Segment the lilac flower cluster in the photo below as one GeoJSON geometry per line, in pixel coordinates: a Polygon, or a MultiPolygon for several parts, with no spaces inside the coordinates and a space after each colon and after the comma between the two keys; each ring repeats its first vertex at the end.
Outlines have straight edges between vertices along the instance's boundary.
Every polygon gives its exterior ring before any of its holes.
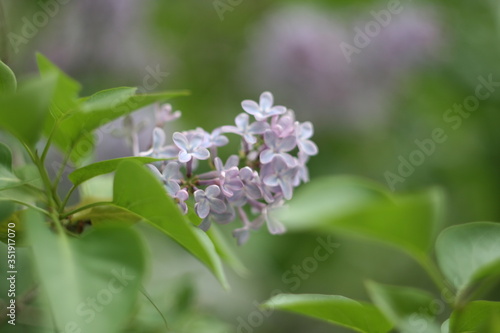
{"type": "Polygon", "coordinates": [[[224,224],[230,223],[238,216],[244,225],[232,232],[240,245],[248,240],[251,230],[259,229],[265,222],[271,234],[284,233],[285,227],[271,215],[272,211],[283,205],[284,201],[292,198],[294,188],[303,182],[308,182],[308,170],[306,165],[310,156],[316,155],[318,151],[316,144],[310,140],[313,134],[313,125],[309,122],[299,123],[296,119],[293,111],[283,106],[274,106],[273,95],[269,92],[263,92],[258,103],[250,100],[243,101],[241,105],[245,112],[238,115],[235,120],[235,125],[223,126],[209,132],[201,128],[183,132],[175,132],[172,137],[173,143],[167,145],[163,124],[179,117],[179,112],[172,113],[172,108],[168,106],[160,109],[157,115],[157,126],[153,132],[151,149],[138,155],[167,159],[149,166],[165,185],[166,191],[178,204],[183,213],[188,213],[188,200],[193,197],[195,213],[203,220],[199,227],[206,231],[213,222],[224,224]],[[235,134],[241,138],[241,149],[238,155],[232,155],[224,162],[218,155],[218,148],[226,145],[230,142],[226,134],[235,134]],[[206,161],[210,169],[200,173],[195,173],[201,161],[206,161]]]}

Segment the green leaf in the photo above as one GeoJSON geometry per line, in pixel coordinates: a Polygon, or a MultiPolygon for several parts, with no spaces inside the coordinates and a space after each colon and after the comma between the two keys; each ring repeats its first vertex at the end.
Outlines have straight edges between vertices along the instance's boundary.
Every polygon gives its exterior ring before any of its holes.
{"type": "Polygon", "coordinates": [[[457,288],[459,296],[465,292],[468,287],[490,274],[496,274],[500,273],[500,224],[489,222],[474,222],[450,227],[442,231],[437,240],[436,245],[436,255],[440,267],[447,279],[457,288]]]}
{"type": "Polygon", "coordinates": [[[113,192],[113,203],[117,206],[136,214],[173,239],[188,250],[211,270],[226,289],[228,287],[220,259],[212,242],[205,233],[191,224],[187,218],[183,216],[172,198],[168,195],[162,183],[148,170],[137,162],[129,161],[123,161],[116,171],[113,192]]]}
{"type": "Polygon", "coordinates": [[[217,252],[224,262],[228,264],[235,272],[241,276],[246,276],[249,272],[245,265],[237,255],[237,250],[231,247],[226,240],[224,236],[216,225],[212,225],[207,232],[207,234],[212,241],[215,247],[217,252]]]}
{"type": "Polygon", "coordinates": [[[383,333],[387,332],[392,328],[391,324],[376,307],[368,303],[360,302],[341,296],[331,295],[322,295],[304,294],[300,295],[282,294],[272,298],[263,304],[264,308],[283,310],[308,316],[326,321],[330,323],[353,329],[355,331],[365,333],[383,333]]]}
{"type": "Polygon", "coordinates": [[[73,149],[72,156],[72,161],[79,161],[89,155],[94,146],[94,136],[91,134],[100,127],[120,117],[142,108],[153,103],[164,101],[173,97],[185,95],[185,92],[166,92],[148,95],[134,95],[136,88],[130,88],[122,87],[99,92],[87,98],[81,99],[79,109],[73,112],[67,117],[60,122],[59,129],[54,136],[54,140],[62,150],[67,152],[73,149]]]}
{"type": "Polygon", "coordinates": [[[0,95],[0,127],[10,132],[21,141],[30,146],[34,146],[39,138],[46,118],[48,114],[50,100],[53,92],[54,82],[54,76],[49,76],[42,79],[33,79],[23,83],[15,94],[8,94],[0,95]]]}
{"type": "Polygon", "coordinates": [[[77,169],[71,173],[68,177],[73,183],[74,185],[78,185],[94,177],[104,174],[110,173],[116,170],[116,169],[121,162],[128,160],[136,161],[140,163],[146,164],[164,160],[147,157],[125,157],[115,159],[107,160],[91,164],[81,168],[77,169]]]}
{"type": "Polygon", "coordinates": [[[69,114],[70,111],[75,110],[78,106],[78,94],[81,89],[80,84],[76,81],[68,76],[47,58],[41,54],[37,52],[37,62],[40,73],[42,77],[56,77],[55,90],[51,101],[50,110],[52,116],[51,120],[46,127],[46,133],[51,130],[55,121],[69,114]]]}
{"type": "Polygon", "coordinates": [[[8,146],[2,143],[0,143],[0,167],[2,167],[10,171],[12,171],[12,155],[11,151],[8,146]]]}
{"type": "Polygon", "coordinates": [[[12,93],[16,91],[17,85],[17,83],[15,75],[11,69],[4,63],[0,60],[0,94],[8,93],[12,93]]]}
{"type": "Polygon", "coordinates": [[[428,333],[440,333],[439,327],[435,322],[433,317],[437,314],[431,312],[436,308],[433,304],[435,297],[430,293],[414,288],[385,285],[369,281],[366,284],[370,297],[374,303],[399,331],[405,333],[416,333],[424,331],[428,333]]]}
{"type": "Polygon", "coordinates": [[[479,333],[488,332],[500,332],[500,302],[482,301],[475,301],[469,303],[463,308],[453,312],[450,318],[450,332],[459,333],[470,333],[475,332],[479,333]]]}
{"type": "Polygon", "coordinates": [[[440,216],[443,197],[440,190],[432,189],[425,192],[411,195],[397,196],[390,193],[377,184],[353,177],[338,176],[316,180],[303,186],[295,195],[288,205],[289,209],[278,211],[277,218],[284,222],[288,229],[298,231],[313,229],[319,229],[334,232],[341,232],[382,242],[396,247],[410,254],[420,261],[425,257],[432,244],[440,216]]]}
{"type": "Polygon", "coordinates": [[[70,238],[64,234],[55,235],[37,213],[31,210],[26,213],[24,220],[29,242],[33,251],[34,260],[42,288],[46,295],[59,332],[75,332],[80,330],[84,332],[122,332],[122,326],[128,322],[130,314],[134,309],[145,268],[143,247],[140,239],[133,229],[113,227],[95,229],[81,238],[70,238]]]}

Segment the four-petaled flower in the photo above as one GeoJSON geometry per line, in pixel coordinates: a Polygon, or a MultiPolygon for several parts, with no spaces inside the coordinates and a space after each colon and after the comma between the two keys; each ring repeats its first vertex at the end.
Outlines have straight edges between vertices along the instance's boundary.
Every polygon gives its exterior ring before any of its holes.
{"type": "Polygon", "coordinates": [[[277,156],[273,161],[273,162],[263,167],[263,183],[268,186],[273,187],[279,187],[285,199],[290,200],[293,194],[293,186],[298,170],[297,166],[290,168],[285,161],[281,156],[277,156]]]}
{"type": "Polygon", "coordinates": [[[249,125],[249,115],[245,113],[241,113],[235,118],[235,122],[236,126],[223,126],[222,130],[227,133],[234,133],[242,136],[248,144],[256,144],[257,140],[254,135],[262,134],[269,129],[269,125],[267,122],[257,121],[249,125]]]}
{"type": "Polygon", "coordinates": [[[265,120],[269,117],[277,115],[280,115],[285,113],[287,109],[283,106],[273,106],[274,100],[273,95],[269,92],[265,92],[260,95],[259,104],[252,100],[244,100],[241,104],[242,108],[248,113],[254,116],[257,121],[261,121],[265,120]]]}
{"type": "Polygon", "coordinates": [[[195,205],[195,209],[199,217],[204,219],[208,216],[211,211],[221,214],[226,211],[226,204],[222,200],[218,198],[221,193],[219,186],[215,185],[210,185],[204,190],[199,190],[195,191],[194,195],[196,203],[195,205]]]}
{"type": "Polygon", "coordinates": [[[279,138],[274,132],[270,131],[264,133],[264,141],[267,147],[267,148],[260,153],[260,162],[263,164],[267,164],[271,162],[275,157],[280,156],[285,160],[287,165],[291,167],[295,165],[295,160],[291,155],[286,152],[293,150],[296,146],[296,138],[293,136],[288,136],[283,138],[279,138]]]}
{"type": "Polygon", "coordinates": [[[206,148],[202,146],[203,142],[203,136],[197,133],[187,136],[179,132],[175,132],[173,135],[173,140],[175,144],[180,150],[178,154],[178,158],[180,162],[185,163],[190,161],[193,159],[205,160],[210,157],[210,153],[206,148]]]}
{"type": "Polygon", "coordinates": [[[164,146],[166,136],[164,132],[161,128],[156,127],[153,132],[152,141],[152,147],[148,151],[138,154],[141,156],[157,158],[173,158],[179,153],[179,149],[174,146],[170,145],[168,146],[164,146]]]}
{"type": "Polygon", "coordinates": [[[305,122],[303,123],[295,122],[296,131],[297,135],[297,143],[299,150],[307,155],[312,156],[318,154],[318,148],[315,143],[309,140],[312,136],[314,132],[313,126],[311,122],[305,122]]]}

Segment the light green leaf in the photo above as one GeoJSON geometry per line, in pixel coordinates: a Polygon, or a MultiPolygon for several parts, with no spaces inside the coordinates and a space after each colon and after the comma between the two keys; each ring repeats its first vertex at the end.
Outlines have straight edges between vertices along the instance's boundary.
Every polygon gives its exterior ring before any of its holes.
{"type": "Polygon", "coordinates": [[[130,88],[122,87],[99,92],[87,98],[81,99],[79,109],[71,113],[71,115],[61,121],[59,128],[54,137],[54,140],[63,151],[68,151],[72,150],[72,161],[79,161],[87,156],[92,152],[94,145],[94,139],[93,132],[102,126],[120,117],[142,108],[153,103],[162,102],[173,97],[185,95],[186,93],[181,91],[177,92],[166,92],[149,95],[134,95],[136,88],[130,88]]]}
{"type": "Polygon", "coordinates": [[[432,189],[420,194],[395,196],[374,183],[353,177],[338,176],[316,180],[303,186],[295,195],[288,205],[288,209],[279,211],[277,218],[284,222],[288,229],[300,231],[311,229],[318,229],[336,232],[341,232],[383,242],[405,251],[419,260],[425,257],[432,243],[440,215],[443,198],[440,190],[432,189]]]}
{"type": "Polygon", "coordinates": [[[75,111],[79,105],[77,99],[81,87],[79,83],[67,75],[48,59],[40,53],[37,53],[37,62],[40,73],[42,77],[56,77],[55,89],[50,106],[51,117],[46,125],[46,135],[51,130],[54,122],[68,115],[71,111],[75,111]]]}
{"type": "Polygon", "coordinates": [[[140,239],[133,229],[113,227],[95,229],[81,238],[71,238],[64,234],[55,235],[37,213],[30,210],[26,215],[24,220],[29,242],[33,250],[34,260],[42,288],[46,295],[57,327],[60,332],[107,332],[112,333],[121,332],[122,327],[129,319],[129,315],[133,311],[144,274],[145,267],[143,246],[140,239]]]}
{"type": "Polygon", "coordinates": [[[450,227],[441,232],[436,243],[436,255],[440,267],[447,279],[457,288],[459,296],[465,292],[468,287],[490,274],[500,274],[500,224],[489,222],[474,222],[450,227]]]}
{"type": "Polygon", "coordinates": [[[384,285],[369,281],[366,284],[370,297],[374,303],[399,331],[403,333],[418,333],[424,331],[428,333],[440,333],[439,327],[431,316],[432,313],[435,309],[433,302],[435,298],[431,293],[414,288],[396,286],[384,285]]]}
{"type": "Polygon", "coordinates": [[[117,206],[127,210],[139,216],[173,239],[188,250],[212,271],[224,287],[228,287],[220,259],[212,242],[205,233],[191,224],[187,218],[183,216],[172,198],[168,195],[162,183],[148,170],[137,162],[129,161],[123,161],[116,171],[113,192],[113,203],[117,206]]]}
{"type": "Polygon", "coordinates": [[[17,87],[17,83],[15,75],[11,69],[4,63],[0,60],[0,94],[11,93],[15,92],[17,87]]]}
{"type": "Polygon", "coordinates": [[[121,162],[128,160],[136,161],[140,163],[146,164],[160,161],[164,161],[162,159],[158,159],[147,157],[125,157],[115,159],[107,160],[91,164],[81,168],[77,169],[71,173],[68,177],[73,183],[74,185],[78,185],[94,177],[104,174],[110,173],[116,170],[116,169],[121,162]]]}
{"type": "Polygon", "coordinates": [[[450,332],[459,333],[484,333],[488,332],[489,333],[500,332],[500,302],[482,301],[475,301],[469,303],[463,308],[453,312],[450,318],[450,332]]]}
{"type": "Polygon", "coordinates": [[[32,79],[21,84],[18,90],[15,94],[8,94],[0,95],[0,127],[10,132],[20,140],[30,146],[34,146],[40,136],[46,118],[48,114],[50,100],[53,92],[54,82],[54,76],[49,76],[42,79],[32,79]]]}
{"type": "Polygon", "coordinates": [[[235,272],[241,276],[246,276],[249,272],[245,265],[237,255],[237,250],[231,247],[226,240],[224,236],[219,229],[217,225],[212,225],[207,232],[215,247],[217,252],[225,263],[227,263],[235,272]]]}
{"type": "Polygon", "coordinates": [[[330,323],[350,328],[357,332],[368,333],[383,333],[387,332],[392,328],[391,324],[376,307],[368,303],[360,302],[341,296],[331,295],[324,295],[304,294],[300,295],[282,294],[274,297],[263,304],[264,308],[283,310],[308,316],[326,321],[330,323]]]}

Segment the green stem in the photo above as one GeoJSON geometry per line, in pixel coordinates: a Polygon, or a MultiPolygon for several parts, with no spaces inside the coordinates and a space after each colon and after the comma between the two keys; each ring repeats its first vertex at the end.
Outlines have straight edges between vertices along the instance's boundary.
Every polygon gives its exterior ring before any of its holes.
{"type": "Polygon", "coordinates": [[[70,211],[66,213],[61,215],[61,218],[66,218],[71,215],[75,214],[81,211],[85,210],[98,206],[109,205],[113,203],[111,202],[95,202],[90,204],[82,206],[76,209],[70,211]]]}
{"type": "MultiPolygon", "coordinates": [[[[432,280],[441,292],[446,291],[454,292],[454,288],[449,284],[436,265],[428,256],[422,257],[418,261],[428,274],[432,280]]],[[[453,307],[453,302],[446,300],[449,306],[453,307]]]]}
{"type": "Polygon", "coordinates": [[[11,199],[7,200],[27,207],[38,211],[52,218],[52,217],[51,213],[46,210],[39,207],[35,205],[21,201],[13,199],[11,199]]]}
{"type": "Polygon", "coordinates": [[[60,215],[62,212],[63,214],[64,209],[66,206],[72,194],[77,188],[77,186],[75,185],[73,185],[63,200],[59,210],[60,215]]]}

